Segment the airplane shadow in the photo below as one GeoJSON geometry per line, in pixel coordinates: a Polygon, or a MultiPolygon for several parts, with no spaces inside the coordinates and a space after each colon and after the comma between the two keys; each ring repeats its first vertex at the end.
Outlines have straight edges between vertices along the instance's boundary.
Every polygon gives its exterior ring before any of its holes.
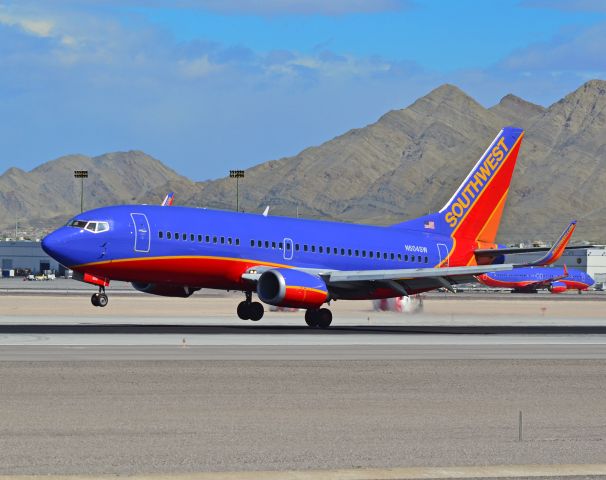
{"type": "Polygon", "coordinates": [[[334,326],[326,330],[310,328],[304,325],[294,325],[284,326],[248,324],[240,325],[219,325],[215,324],[201,325],[158,324],[150,325],[116,324],[76,324],[72,325],[48,324],[33,324],[21,325],[12,324],[8,325],[0,325],[0,334],[114,334],[118,335],[129,334],[135,335],[140,334],[217,335],[230,334],[261,335],[284,335],[298,333],[312,335],[353,335],[357,334],[426,335],[505,335],[606,335],[606,326],[461,326],[425,326],[421,325],[391,326],[334,326]]]}

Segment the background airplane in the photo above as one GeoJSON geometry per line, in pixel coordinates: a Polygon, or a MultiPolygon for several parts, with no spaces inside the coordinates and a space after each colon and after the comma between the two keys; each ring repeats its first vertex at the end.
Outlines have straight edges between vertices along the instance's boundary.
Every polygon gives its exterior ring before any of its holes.
{"type": "MultiPolygon", "coordinates": [[[[108,301],[105,288],[113,280],[129,281],[139,291],[157,295],[185,297],[202,288],[238,290],[245,292],[245,300],[238,305],[237,314],[242,319],[259,320],[264,314],[263,304],[251,300],[254,291],[265,304],[306,309],[305,320],[309,326],[329,327],[333,314],[322,304],[341,299],[380,299],[413,294],[473,281],[475,276],[489,271],[510,270],[513,265],[503,265],[503,252],[495,240],[523,135],[523,129],[505,127],[497,136],[452,197],[439,212],[388,227],[349,224],[172,206],[170,196],[162,203],[166,206],[128,205],[101,208],[82,213],[43,239],[42,246],[47,253],[74,272],[74,277],[100,287],[90,300],[95,306],[106,306],[108,301]]],[[[546,264],[555,261],[562,250],[552,249],[539,263],[546,264]]]]}
{"type": "Polygon", "coordinates": [[[483,274],[477,276],[478,281],[486,286],[498,288],[511,288],[516,293],[535,293],[540,289],[546,289],[553,293],[562,293],[568,290],[576,290],[581,291],[586,290],[595,283],[592,277],[586,273],[572,269],[568,270],[566,266],[562,267],[540,267],[518,268],[505,272],[490,272],[483,274]]]}

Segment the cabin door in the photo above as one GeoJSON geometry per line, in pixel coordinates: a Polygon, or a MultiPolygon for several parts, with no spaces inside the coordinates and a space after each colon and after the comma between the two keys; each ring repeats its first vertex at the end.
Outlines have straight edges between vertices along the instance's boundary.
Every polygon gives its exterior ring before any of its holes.
{"type": "Polygon", "coordinates": [[[293,257],[293,243],[292,239],[288,238],[284,238],[284,245],[283,256],[284,260],[291,260],[293,257]]]}
{"type": "Polygon", "coordinates": [[[446,267],[450,266],[449,265],[448,256],[449,253],[447,245],[442,243],[438,243],[437,246],[440,260],[440,264],[441,266],[446,267]],[[445,259],[447,261],[442,265],[442,261],[443,263],[445,259]]]}
{"type": "Polygon", "coordinates": [[[138,213],[131,213],[131,217],[134,225],[135,238],[134,245],[134,252],[140,252],[147,253],[150,249],[150,229],[148,220],[145,214],[138,213]]]}

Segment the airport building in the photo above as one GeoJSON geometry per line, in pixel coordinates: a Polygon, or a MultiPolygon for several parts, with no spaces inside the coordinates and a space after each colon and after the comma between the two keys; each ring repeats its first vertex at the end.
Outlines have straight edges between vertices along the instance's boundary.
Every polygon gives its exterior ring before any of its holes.
{"type": "Polygon", "coordinates": [[[61,273],[64,269],[58,262],[50,257],[42,250],[40,241],[17,240],[19,241],[8,240],[10,241],[0,241],[0,259],[3,276],[9,276],[13,275],[20,270],[28,270],[33,274],[39,274],[49,270],[61,273]]]}

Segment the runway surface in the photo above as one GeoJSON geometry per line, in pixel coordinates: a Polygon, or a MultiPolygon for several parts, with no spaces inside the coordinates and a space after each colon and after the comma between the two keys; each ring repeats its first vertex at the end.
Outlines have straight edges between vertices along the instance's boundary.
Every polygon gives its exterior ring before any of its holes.
{"type": "MultiPolygon", "coordinates": [[[[335,324],[329,331],[304,327],[301,312],[268,312],[260,323],[234,320],[233,307],[240,297],[181,299],[113,298],[108,309],[93,309],[83,297],[0,296],[0,474],[157,474],[224,471],[265,471],[290,472],[282,478],[353,478],[365,469],[491,465],[606,464],[606,322],[603,302],[529,300],[524,302],[494,300],[429,302],[422,316],[355,310],[348,304],[335,305],[335,324]],[[343,477],[292,473],[311,469],[351,469],[343,477]],[[522,442],[519,438],[519,411],[523,412],[522,442]]],[[[570,475],[590,475],[590,469],[569,470],[570,475]]],[[[556,476],[558,470],[533,470],[556,476]]]]}

